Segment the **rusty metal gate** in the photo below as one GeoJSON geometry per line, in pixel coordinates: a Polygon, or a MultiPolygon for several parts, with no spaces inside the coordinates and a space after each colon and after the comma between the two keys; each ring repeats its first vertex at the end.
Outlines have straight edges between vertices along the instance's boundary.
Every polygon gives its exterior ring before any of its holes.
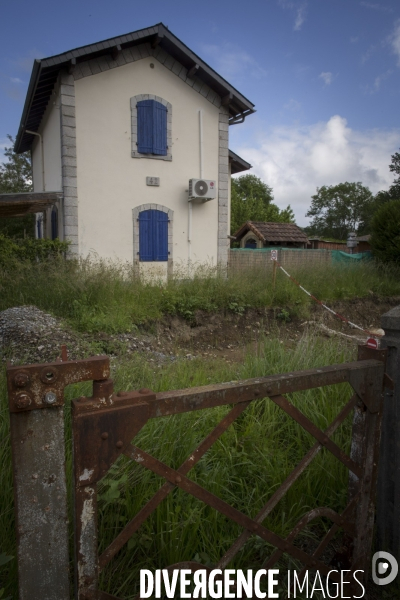
{"type": "MultiPolygon", "coordinates": [[[[252,534],[257,535],[276,549],[262,568],[271,569],[285,553],[303,565],[303,570],[317,571],[326,575],[332,568],[323,561],[324,551],[338,532],[342,531],[350,571],[362,570],[367,577],[374,523],[376,478],[384,386],[392,383],[384,373],[385,351],[360,347],[357,361],[304,371],[236,382],[158,393],[145,389],[114,394],[107,356],[68,362],[65,350],[59,362],[45,365],[7,366],[16,511],[20,600],[69,600],[67,501],[65,472],[63,407],[65,386],[80,381],[93,380],[93,396],[73,400],[72,413],[74,468],[75,600],[110,600],[116,597],[99,590],[98,583],[100,573],[163,500],[177,487],[208,505],[241,527],[243,531],[214,568],[225,569],[252,534]],[[258,513],[252,516],[236,509],[189,478],[189,472],[214,443],[254,400],[263,398],[277,405],[315,439],[315,443],[258,513]],[[349,491],[347,505],[340,515],[329,507],[320,507],[304,515],[285,540],[263,525],[265,519],[323,447],[332,454],[349,470],[349,491]],[[96,484],[122,454],[166,480],[165,482],[99,557],[98,551],[96,484]],[[134,445],[134,438],[150,419],[221,406],[232,405],[231,409],[214,429],[176,470],[134,445]],[[293,392],[337,384],[345,382],[351,385],[355,393],[329,426],[323,432],[284,396],[293,392]],[[294,544],[296,537],[310,522],[324,516],[332,525],[311,554],[294,544]],[[351,453],[346,455],[331,438],[352,410],[354,414],[351,453]]],[[[195,570],[204,566],[193,562],[186,562],[174,566],[195,570]]]]}

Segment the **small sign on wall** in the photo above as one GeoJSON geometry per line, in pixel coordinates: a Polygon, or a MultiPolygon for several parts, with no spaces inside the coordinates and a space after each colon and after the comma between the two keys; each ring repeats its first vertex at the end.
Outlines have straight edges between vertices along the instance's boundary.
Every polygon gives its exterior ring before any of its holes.
{"type": "Polygon", "coordinates": [[[146,179],[146,185],[151,186],[160,186],[160,177],[155,177],[147,176],[146,179]]]}

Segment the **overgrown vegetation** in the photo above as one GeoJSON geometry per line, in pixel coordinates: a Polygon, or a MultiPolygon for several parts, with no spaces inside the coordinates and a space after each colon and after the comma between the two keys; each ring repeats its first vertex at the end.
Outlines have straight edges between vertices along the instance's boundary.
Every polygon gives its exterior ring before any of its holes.
{"type": "Polygon", "coordinates": [[[400,264],[400,200],[391,200],[380,207],[375,214],[372,223],[372,229],[371,244],[376,257],[385,262],[391,262],[400,264]]]}
{"type": "MultiPolygon", "coordinates": [[[[251,404],[189,474],[192,479],[245,513],[254,516],[315,441],[268,399],[262,399],[251,404]]],[[[113,560],[102,576],[101,588],[120,597],[133,598],[140,568],[156,569],[184,560],[196,560],[209,566],[214,565],[240,533],[240,529],[210,508],[176,489],[143,525],[124,549],[113,560]]],[[[353,359],[352,350],[336,341],[324,342],[312,336],[304,336],[293,350],[285,349],[277,338],[260,341],[258,355],[248,355],[243,365],[230,366],[213,360],[180,361],[156,370],[139,355],[129,362],[117,364],[114,375],[116,390],[146,387],[159,391],[240,379],[316,367],[353,359]]],[[[348,475],[346,469],[329,453],[322,450],[284,498],[269,515],[263,524],[285,537],[302,515],[313,507],[328,505],[337,510],[342,509],[346,501],[348,475]]],[[[99,523],[100,549],[104,550],[120,530],[158,489],[161,480],[146,470],[122,457],[99,485],[99,523]]],[[[228,406],[149,421],[136,440],[136,444],[172,467],[178,467],[227,412],[228,406]]],[[[1,551],[15,557],[11,467],[5,377],[0,382],[2,409],[0,448],[1,471],[0,500],[0,527],[1,551]]],[[[293,394],[289,399],[321,428],[325,429],[351,395],[346,384],[293,394]]],[[[252,536],[235,559],[233,567],[257,568],[272,550],[262,539],[252,536]]],[[[90,393],[90,383],[67,387],[66,402],[67,423],[69,423],[71,398],[90,393]]],[[[345,451],[349,450],[351,423],[349,418],[332,438],[345,451]]],[[[4,572],[6,591],[16,597],[16,561],[11,561],[4,572]]],[[[322,520],[305,532],[304,543],[315,548],[315,539],[327,526],[322,520]]],[[[70,439],[67,444],[69,488],[71,481],[70,439]]]]}
{"type": "MultiPolygon", "coordinates": [[[[212,268],[200,267],[195,271],[192,279],[184,279],[188,272],[184,270],[166,283],[142,280],[137,277],[131,265],[114,264],[106,261],[67,261],[56,256],[51,260],[40,262],[12,261],[7,265],[0,265],[0,310],[21,305],[32,305],[66,319],[76,330],[92,332],[119,332],[130,331],[135,326],[158,319],[164,314],[181,315],[189,321],[194,320],[196,311],[229,311],[240,314],[248,308],[283,307],[293,315],[306,309],[312,300],[278,270],[276,288],[272,289],[272,272],[248,270],[228,277],[212,268]]],[[[319,268],[294,270],[292,274],[313,294],[325,301],[367,296],[372,293],[382,296],[400,295],[400,272],[397,267],[378,265],[372,261],[355,265],[327,265],[319,268]]]]}
{"type": "Polygon", "coordinates": [[[21,239],[12,239],[0,233],[0,267],[9,272],[15,269],[19,269],[22,265],[26,267],[39,261],[46,263],[49,260],[64,256],[69,246],[69,242],[62,242],[58,239],[53,240],[29,238],[21,239]]]}
{"type": "MultiPolygon", "coordinates": [[[[8,160],[5,162],[0,162],[0,194],[32,191],[32,172],[30,151],[21,154],[17,154],[13,151],[14,139],[9,134],[7,137],[12,146],[5,148],[4,155],[8,160]]],[[[0,218],[0,234],[15,238],[35,237],[35,233],[34,229],[35,217],[32,213],[23,217],[13,218],[0,218]]]]}

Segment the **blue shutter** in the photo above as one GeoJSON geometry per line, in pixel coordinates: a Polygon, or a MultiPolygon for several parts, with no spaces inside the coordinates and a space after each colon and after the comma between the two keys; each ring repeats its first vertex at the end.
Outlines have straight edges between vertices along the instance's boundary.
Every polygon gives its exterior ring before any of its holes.
{"type": "Polygon", "coordinates": [[[153,152],[153,105],[154,101],[150,100],[145,100],[137,103],[137,129],[138,151],[139,153],[148,154],[153,152]]]}
{"type": "Polygon", "coordinates": [[[37,222],[37,234],[38,239],[42,239],[42,223],[41,219],[38,219],[37,222]]]}
{"type": "Polygon", "coordinates": [[[51,215],[51,224],[52,240],[55,240],[58,236],[58,214],[57,209],[53,207],[51,215]]]}
{"type": "Polygon", "coordinates": [[[157,101],[153,101],[153,153],[159,155],[167,155],[167,107],[157,101]]]}
{"type": "Polygon", "coordinates": [[[155,212],[151,210],[148,210],[140,212],[139,217],[139,259],[142,261],[153,261],[153,249],[154,245],[153,222],[152,213],[155,212]]]}
{"type": "Polygon", "coordinates": [[[161,211],[156,210],[154,215],[154,224],[155,232],[154,239],[155,243],[154,246],[154,260],[159,261],[168,261],[168,215],[161,211]]]}
{"type": "Polygon", "coordinates": [[[154,210],[146,210],[139,213],[139,257],[140,261],[168,261],[168,215],[162,211],[154,210]]]}

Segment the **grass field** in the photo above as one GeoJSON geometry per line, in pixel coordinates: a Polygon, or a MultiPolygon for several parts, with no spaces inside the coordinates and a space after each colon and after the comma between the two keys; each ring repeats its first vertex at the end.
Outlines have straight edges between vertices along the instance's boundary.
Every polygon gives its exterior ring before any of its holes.
{"type": "MultiPolygon", "coordinates": [[[[40,263],[11,263],[0,271],[0,310],[19,305],[34,305],[55,315],[67,319],[75,329],[88,332],[119,332],[130,331],[136,325],[151,322],[165,314],[179,314],[190,321],[199,309],[210,312],[224,310],[240,313],[249,308],[281,306],[290,307],[292,314],[309,307],[310,299],[282,273],[278,271],[276,289],[272,285],[271,273],[262,271],[249,271],[227,277],[210,267],[193,268],[194,277],[190,280],[182,278],[186,273],[177,271],[174,277],[164,285],[155,281],[142,281],[135,276],[131,266],[101,261],[66,262],[62,258],[40,263]]],[[[366,296],[372,293],[381,296],[400,296],[400,268],[380,265],[371,261],[354,265],[329,265],[311,270],[301,269],[292,273],[310,292],[323,300],[347,299],[366,296]]]]}

